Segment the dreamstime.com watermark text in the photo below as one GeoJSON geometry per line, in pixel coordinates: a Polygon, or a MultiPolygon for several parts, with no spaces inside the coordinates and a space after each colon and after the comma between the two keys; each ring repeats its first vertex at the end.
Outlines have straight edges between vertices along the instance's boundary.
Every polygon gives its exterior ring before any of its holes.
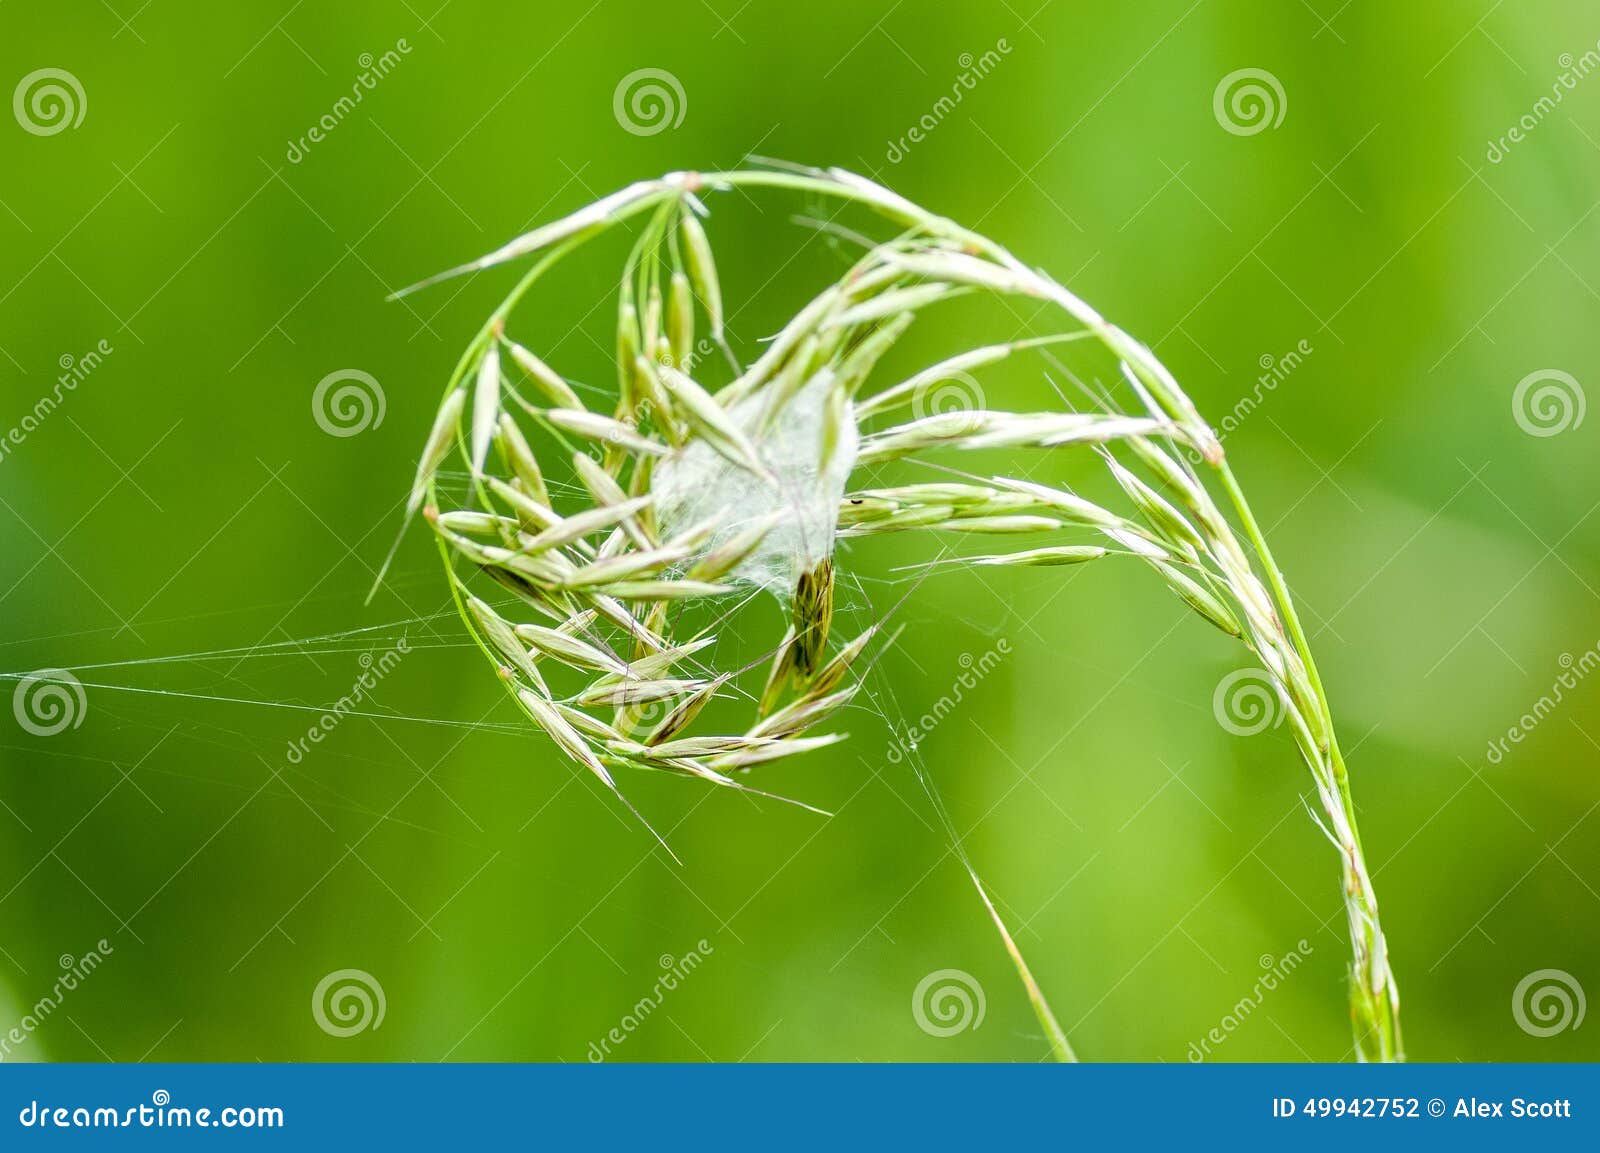
{"type": "Polygon", "coordinates": [[[1488,142],[1485,157],[1491,164],[1499,165],[1515,146],[1528,138],[1564,100],[1567,93],[1575,90],[1580,82],[1600,68],[1600,41],[1576,57],[1570,52],[1561,54],[1556,63],[1562,70],[1550,84],[1548,94],[1540,96],[1524,114],[1499,137],[1488,142]]]}
{"type": "Polygon", "coordinates": [[[375,657],[370,653],[363,653],[359,658],[363,671],[348,691],[301,736],[290,742],[286,754],[287,761],[294,765],[300,764],[310,750],[310,746],[319,744],[367,699],[369,693],[376,688],[411,650],[408,639],[400,638],[394,647],[375,657]]]}
{"type": "MultiPolygon", "coordinates": [[[[1218,443],[1222,442],[1242,425],[1316,350],[1309,340],[1301,339],[1283,355],[1262,354],[1257,362],[1261,370],[1251,391],[1240,397],[1229,412],[1223,416],[1214,429],[1218,443]]],[[[1190,448],[1188,454],[1192,462],[1198,465],[1205,459],[1197,450],[1190,448]]]]}
{"type": "Polygon", "coordinates": [[[907,756],[915,753],[919,745],[963,700],[967,691],[973,689],[999,665],[1003,657],[1010,654],[1012,647],[1008,639],[1003,637],[997,640],[995,646],[975,659],[970,653],[963,653],[958,660],[962,670],[948,692],[941,696],[928,711],[906,725],[903,731],[895,734],[886,755],[891,764],[900,764],[907,756]]]}
{"type": "Polygon", "coordinates": [[[18,1112],[18,1123],[25,1128],[52,1129],[126,1128],[131,1129],[230,1128],[285,1128],[284,1109],[273,1106],[225,1106],[220,1108],[173,1106],[169,1091],[158,1089],[151,1096],[151,1102],[125,1107],[97,1106],[59,1106],[32,1100],[18,1112]]]}
{"type": "Polygon", "coordinates": [[[899,139],[887,141],[885,157],[891,164],[899,164],[914,146],[926,140],[963,101],[967,92],[974,90],[979,82],[988,76],[1013,49],[1005,37],[1000,37],[992,48],[985,50],[980,56],[966,51],[958,57],[957,63],[961,70],[951,84],[949,93],[940,96],[907,130],[899,139]]]}
{"type": "Polygon", "coordinates": [[[361,54],[357,61],[361,70],[350,86],[349,94],[340,96],[318,120],[299,138],[288,142],[285,157],[290,164],[297,165],[303,161],[314,145],[321,143],[347,118],[364,99],[366,93],[374,90],[379,82],[388,76],[413,49],[406,37],[400,37],[393,47],[376,56],[370,52],[361,54]]]}
{"type": "Polygon", "coordinates": [[[1600,641],[1575,658],[1569,653],[1562,653],[1558,662],[1563,670],[1552,683],[1549,690],[1543,694],[1506,730],[1505,734],[1490,741],[1486,749],[1486,758],[1490,764],[1499,765],[1510,751],[1510,746],[1519,745],[1563,702],[1568,692],[1575,690],[1582,681],[1600,665],[1600,641]]]}
{"type": "Polygon", "coordinates": [[[89,376],[115,351],[109,340],[101,339],[91,349],[79,356],[64,354],[57,361],[61,370],[51,390],[38,398],[29,410],[0,437],[0,462],[25,442],[29,435],[38,429],[89,376]]]}
{"type": "Polygon", "coordinates": [[[1210,1029],[1200,1041],[1190,1043],[1187,1053],[1190,1063],[1203,1062],[1260,1008],[1269,994],[1277,990],[1315,949],[1306,939],[1300,939],[1296,945],[1280,958],[1275,958],[1270,954],[1263,954],[1259,963],[1264,972],[1256,980],[1249,993],[1239,999],[1214,1027],[1210,1029]]]}
{"type": "Polygon", "coordinates": [[[703,937],[682,958],[675,958],[670,954],[663,954],[658,962],[663,971],[654,983],[649,993],[640,998],[632,1007],[598,1042],[591,1042],[587,1050],[588,1061],[600,1064],[613,1054],[613,1049],[623,1044],[664,1002],[669,994],[678,989],[683,981],[700,967],[715,948],[703,937]]]}
{"type": "Polygon", "coordinates": [[[63,971],[50,990],[37,1000],[23,1016],[0,1037],[0,1062],[10,1058],[16,1049],[26,1044],[32,1035],[103,962],[115,949],[106,939],[101,939],[88,952],[77,958],[69,954],[64,955],[58,960],[63,971]]]}

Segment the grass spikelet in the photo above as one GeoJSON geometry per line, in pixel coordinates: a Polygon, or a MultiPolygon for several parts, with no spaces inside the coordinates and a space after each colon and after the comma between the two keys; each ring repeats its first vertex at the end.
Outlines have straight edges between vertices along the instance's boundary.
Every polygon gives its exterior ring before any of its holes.
{"type": "Polygon", "coordinates": [[[932,527],[945,531],[987,534],[1022,534],[1055,530],[1061,528],[1061,522],[1048,517],[1021,515],[1007,516],[989,516],[967,517],[952,516],[932,527]]]}
{"type": "Polygon", "coordinates": [[[733,536],[725,543],[709,552],[686,572],[687,579],[714,582],[736,569],[761,543],[775,526],[782,514],[774,513],[761,518],[756,522],[733,536]]]}
{"type": "Polygon", "coordinates": [[[574,542],[591,533],[609,528],[648,507],[653,501],[653,496],[643,496],[588,510],[563,519],[524,544],[523,551],[531,554],[574,542]]]}
{"type": "Polygon", "coordinates": [[[785,407],[809,380],[812,363],[818,348],[818,338],[813,334],[807,336],[784,364],[766,389],[765,405],[758,427],[763,436],[770,431],[777,418],[785,407]]]}
{"type": "Polygon", "coordinates": [[[643,580],[619,581],[608,584],[606,591],[611,595],[621,600],[672,601],[701,597],[722,596],[735,590],[731,585],[683,579],[670,580],[643,580]]]}
{"type": "Polygon", "coordinates": [[[598,683],[578,695],[578,703],[590,707],[601,706],[618,707],[641,704],[681,697],[697,692],[707,685],[705,681],[667,678],[655,680],[630,679],[598,683]]]}
{"type": "Polygon", "coordinates": [[[792,616],[793,637],[790,643],[793,670],[802,681],[807,680],[816,669],[827,642],[832,618],[834,598],[834,566],[830,559],[801,574],[794,594],[792,616]]]}
{"type": "Polygon", "coordinates": [[[447,533],[499,538],[505,533],[516,529],[516,522],[494,514],[467,510],[451,510],[443,513],[437,513],[429,519],[447,533]]]}
{"type": "Polygon", "coordinates": [[[656,678],[717,641],[715,636],[706,636],[693,641],[634,659],[628,664],[628,675],[644,679],[656,678]]]}
{"type": "Polygon", "coordinates": [[[1152,565],[1160,572],[1174,592],[1196,612],[1225,633],[1236,638],[1242,635],[1242,628],[1231,610],[1210,592],[1173,565],[1160,561],[1151,561],[1152,565]]]}
{"type": "MultiPolygon", "coordinates": [[[[712,681],[673,707],[664,720],[646,736],[645,743],[652,746],[668,741],[682,731],[695,720],[710,700],[720,692],[729,678],[724,676],[712,681]]],[[[682,751],[668,753],[663,746],[655,751],[657,756],[681,756],[700,755],[682,751]]],[[[682,746],[685,742],[679,741],[678,745],[682,746]]]]}
{"type": "Polygon", "coordinates": [[[964,563],[982,566],[1019,567],[1054,567],[1081,564],[1108,556],[1108,550],[1099,546],[1055,546],[1002,554],[955,558],[956,563],[964,563]]]}
{"type": "Polygon", "coordinates": [[[929,283],[912,287],[892,290],[843,310],[824,324],[823,328],[844,328],[871,323],[899,314],[909,317],[916,311],[953,294],[953,290],[944,283],[929,283]]]}
{"type": "Polygon", "coordinates": [[[707,315],[711,338],[720,345],[724,338],[724,314],[719,278],[709,241],[699,221],[692,214],[683,214],[680,226],[684,241],[690,275],[707,315]]]}
{"type": "Polygon", "coordinates": [[[842,363],[838,371],[838,386],[848,397],[854,397],[880,359],[900,338],[915,319],[914,313],[903,310],[864,339],[842,363]]]}
{"type": "Polygon", "coordinates": [[[1120,486],[1161,539],[1191,562],[1195,561],[1207,545],[1202,537],[1182,514],[1151,487],[1120,464],[1107,452],[1102,452],[1103,459],[1120,486]]]}
{"type": "Polygon", "coordinates": [[[449,394],[439,410],[420,457],[407,505],[407,515],[413,515],[421,506],[429,483],[448,452],[465,405],[466,394],[464,389],[456,389],[449,394]]]}
{"type": "Polygon", "coordinates": [[[480,477],[500,413],[500,366],[498,346],[491,344],[485,353],[478,369],[474,394],[471,439],[471,466],[474,477],[480,477]]]}
{"type": "Polygon", "coordinates": [[[545,683],[533,664],[528,650],[518,639],[511,625],[496,613],[487,603],[476,597],[468,596],[467,601],[468,608],[483,634],[493,648],[530,681],[542,689],[545,683]]]}
{"type": "Polygon", "coordinates": [[[762,463],[754,446],[747,436],[709,394],[686,374],[671,366],[661,366],[660,377],[668,396],[691,428],[722,456],[770,484],[775,482],[762,463]]]}
{"type": "Polygon", "coordinates": [[[806,690],[806,697],[812,699],[822,697],[833,691],[843,679],[857,659],[880,630],[880,625],[874,624],[846,645],[823,666],[812,679],[806,690]]]}
{"type": "Polygon", "coordinates": [[[554,246],[572,238],[596,231],[647,209],[664,196],[675,194],[677,184],[666,180],[637,182],[618,192],[605,197],[562,219],[520,236],[481,258],[428,278],[392,294],[397,298],[452,277],[488,268],[554,246]]]}
{"type": "Polygon", "coordinates": [[[791,625],[775,653],[769,673],[758,701],[757,711],[759,715],[766,716],[787,687],[794,675],[794,661],[793,648],[795,637],[795,627],[791,625]]]}
{"type": "Polygon", "coordinates": [[[498,435],[502,453],[512,474],[525,488],[530,496],[542,506],[550,506],[550,497],[537,459],[511,414],[502,412],[499,421],[498,435]]]}
{"type": "Polygon", "coordinates": [[[542,501],[522,490],[495,477],[486,478],[489,490],[512,509],[524,529],[530,532],[539,533],[564,523],[563,519],[548,507],[548,492],[543,490],[542,478],[539,483],[546,501],[542,501]]]}
{"type": "Polygon", "coordinates": [[[630,452],[654,456],[666,455],[670,448],[637,432],[634,426],[584,410],[550,409],[543,413],[544,418],[555,426],[606,446],[620,447],[630,452]]]}
{"type": "Polygon", "coordinates": [[[803,732],[821,723],[852,700],[858,691],[858,686],[851,685],[825,696],[800,698],[767,716],[749,730],[751,737],[786,737],[803,732]]]}
{"type": "Polygon", "coordinates": [[[530,717],[545,731],[565,754],[589,770],[609,788],[615,791],[616,785],[610,774],[578,729],[550,702],[545,700],[532,690],[522,689],[517,691],[517,697],[530,717]]]}
{"type": "Polygon", "coordinates": [[[640,373],[641,346],[640,323],[636,307],[630,301],[624,301],[619,308],[619,317],[617,327],[617,363],[619,382],[619,413],[633,413],[638,406],[640,395],[639,377],[640,373]]]}
{"type": "Polygon", "coordinates": [[[515,625],[513,632],[515,637],[527,642],[540,652],[569,665],[621,676],[629,674],[628,666],[609,651],[556,629],[526,623],[515,625]]]}
{"type": "Polygon", "coordinates": [[[581,410],[585,407],[578,395],[557,372],[532,352],[516,342],[502,338],[514,361],[523,371],[550,404],[563,409],[581,410]]]}
{"type": "Polygon", "coordinates": [[[718,757],[710,762],[710,767],[718,771],[739,771],[782,758],[809,752],[837,743],[848,736],[843,733],[832,733],[823,736],[807,738],[790,738],[756,742],[744,749],[718,757]]]}
{"type": "Polygon", "coordinates": [[[693,295],[688,277],[680,270],[675,270],[671,276],[667,315],[667,331],[671,362],[688,371],[692,365],[695,329],[693,295]]]}
{"type": "Polygon", "coordinates": [[[574,588],[592,585],[613,585],[628,578],[635,578],[647,573],[656,573],[686,558],[689,550],[678,548],[657,548],[623,553],[579,568],[567,577],[564,583],[566,587],[574,588]]]}

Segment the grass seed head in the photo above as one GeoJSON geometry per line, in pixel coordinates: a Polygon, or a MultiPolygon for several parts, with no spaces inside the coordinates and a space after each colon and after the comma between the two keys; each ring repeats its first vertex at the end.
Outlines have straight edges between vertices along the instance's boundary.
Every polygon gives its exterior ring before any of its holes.
{"type": "MultiPolygon", "coordinates": [[[[726,774],[822,747],[840,737],[811,735],[857,695],[849,675],[874,633],[872,628],[829,655],[836,538],[955,533],[1008,535],[1083,530],[1103,540],[938,559],[912,568],[1069,566],[1124,553],[1148,565],[1189,608],[1247,646],[1265,668],[1315,783],[1324,833],[1338,846],[1353,939],[1352,1002],[1361,1056],[1399,1057],[1398,1001],[1325,694],[1287,589],[1211,430],[1156,355],[1053,279],[981,236],[920,208],[877,183],[837,169],[699,175],[679,173],[634,185],[516,239],[461,270],[545,252],[462,360],[428,434],[407,503],[408,520],[425,502],[452,444],[464,443],[473,506],[427,511],[446,550],[478,567],[548,624],[512,624],[476,595],[461,597],[461,613],[527,714],[567,754],[615,790],[607,764],[651,768],[745,789],[726,774]],[[725,307],[697,190],[777,184],[840,198],[885,217],[900,234],[873,242],[840,280],[813,295],[742,372],[724,339],[725,307]],[[610,417],[591,411],[569,384],[534,353],[503,336],[500,325],[536,278],[589,237],[635,215],[647,218],[619,281],[616,341],[618,396],[610,417]],[[1022,351],[1080,340],[1112,358],[1134,403],[1085,387],[1091,411],[954,411],[878,426],[950,378],[979,372],[1022,351]],[[745,734],[694,735],[692,724],[738,674],[713,667],[709,600],[754,585],[784,597],[789,620],[745,734]],[[1066,329],[965,350],[882,388],[876,370],[923,309],[965,296],[1023,295],[1066,317],[1066,329]],[[1099,449],[1121,495],[1107,508],[1059,485],[999,477],[972,483],[902,483],[877,473],[945,451],[1099,449]],[[601,445],[600,461],[578,452],[569,461],[577,483],[554,483],[503,402],[509,396],[570,451],[569,435],[601,445]],[[737,375],[714,394],[701,384],[716,366],[695,364],[695,298],[737,375]],[[544,676],[559,664],[587,683],[566,700],[552,698],[544,676]],[[1182,450],[1198,450],[1232,506],[1229,518],[1182,450]],[[845,496],[852,471],[865,467],[876,485],[845,496]],[[490,470],[491,440],[504,467],[490,470]],[[1126,441],[1122,460],[1103,447],[1126,441]],[[502,348],[520,372],[506,376],[502,348]]],[[[1059,1052],[1067,1051],[1058,1025],[1040,1015],[1059,1052]]]]}

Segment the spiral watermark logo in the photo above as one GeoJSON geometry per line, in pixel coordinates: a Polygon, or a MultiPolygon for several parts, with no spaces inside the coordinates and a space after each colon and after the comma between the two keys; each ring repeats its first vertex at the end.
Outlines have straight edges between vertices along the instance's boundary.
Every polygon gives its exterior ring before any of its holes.
{"type": "Polygon", "coordinates": [[[1586,1012],[1586,1001],[1583,988],[1575,976],[1561,969],[1541,969],[1528,974],[1514,988],[1511,1003],[1513,1018],[1521,1029],[1530,1036],[1547,1037],[1580,1027],[1586,1012]]]}
{"type": "Polygon", "coordinates": [[[328,374],[315,387],[312,397],[312,414],[318,426],[330,435],[342,438],[358,435],[368,429],[381,426],[386,410],[385,393],[378,381],[368,373],[355,369],[344,369],[328,374]]]}
{"type": "Polygon", "coordinates": [[[23,77],[14,91],[13,108],[16,120],[25,131],[38,136],[51,136],[80,125],[86,115],[87,105],[86,93],[77,77],[64,69],[49,67],[34,71],[23,77]]]}
{"type": "Polygon", "coordinates": [[[986,1000],[982,986],[974,976],[960,969],[941,969],[930,973],[917,984],[912,997],[912,1015],[920,1029],[932,1036],[947,1037],[981,1027],[986,1011],[986,1000]]]}
{"type": "Polygon", "coordinates": [[[1282,721],[1281,701],[1268,675],[1258,668],[1243,668],[1226,675],[1218,684],[1213,695],[1213,713],[1219,724],[1227,731],[1238,736],[1255,736],[1282,721]]]}
{"type": "Polygon", "coordinates": [[[914,417],[918,419],[941,415],[978,411],[986,409],[986,398],[980,383],[972,376],[964,372],[956,372],[920,383],[913,391],[912,406],[914,417]]]}
{"type": "Polygon", "coordinates": [[[1545,369],[1528,374],[1516,385],[1512,397],[1512,414],[1519,428],[1529,435],[1542,438],[1551,437],[1580,426],[1586,413],[1586,396],[1582,386],[1569,372],[1553,369],[1545,369]]]}
{"type": "Polygon", "coordinates": [[[614,90],[613,109],[616,120],[625,131],[637,136],[651,136],[682,124],[687,110],[687,98],[682,84],[673,73],[661,68],[643,68],[625,75],[614,90]]]}
{"type": "Polygon", "coordinates": [[[46,669],[33,672],[18,681],[13,696],[13,709],[16,720],[23,729],[35,736],[52,736],[71,728],[80,728],[86,713],[86,696],[84,688],[73,674],[63,669],[46,669]]]}
{"type": "Polygon", "coordinates": [[[1282,123],[1287,111],[1287,96],[1279,79],[1271,72],[1258,68],[1243,68],[1227,74],[1218,84],[1213,94],[1213,113],[1219,125],[1234,136],[1253,136],[1269,128],[1275,129],[1282,123]]]}
{"type": "MultiPolygon", "coordinates": [[[[652,700],[638,702],[628,707],[627,715],[634,731],[654,733],[674,715],[684,703],[683,697],[661,697],[652,700]]],[[[675,728],[681,728],[684,722],[680,722],[675,728]]]]}
{"type": "Polygon", "coordinates": [[[382,986],[375,976],[364,970],[349,968],[330,972],[317,984],[311,998],[312,1018],[325,1033],[338,1037],[349,1037],[370,1029],[375,1030],[381,1026],[386,1012],[386,999],[382,986]]]}

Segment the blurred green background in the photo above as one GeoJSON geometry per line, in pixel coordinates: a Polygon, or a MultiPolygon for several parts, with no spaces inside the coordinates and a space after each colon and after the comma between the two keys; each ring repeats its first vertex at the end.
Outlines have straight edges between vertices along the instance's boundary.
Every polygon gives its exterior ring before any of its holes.
{"type": "MultiPolygon", "coordinates": [[[[1291,950],[1305,960],[1210,1050],[1211,1059],[1346,1059],[1345,928],[1334,853],[1304,812],[1309,780],[1284,730],[1234,737],[1213,716],[1213,692],[1245,658],[1139,570],[941,575],[898,610],[907,631],[872,676],[879,709],[853,709],[846,744],[766,771],[759,782],[837,812],[832,820],[667,779],[627,779],[630,798],[671,836],[680,869],[517,718],[450,615],[431,543],[413,529],[383,593],[363,605],[446,373],[517,272],[504,268],[388,304],[384,295],[637,178],[764,155],[852,167],[1004,242],[1154,345],[1215,424],[1252,397],[1226,445],[1301,601],[1345,740],[1415,1059],[1600,1058],[1596,1024],[1538,1037],[1518,1026],[1512,991],[1539,969],[1600,991],[1600,685],[1582,678],[1600,637],[1597,421],[1574,407],[1543,428],[1513,403],[1519,381],[1544,371],[1579,405],[1600,352],[1600,59],[1592,4],[1179,0],[1120,6],[1025,0],[993,4],[696,2],[232,4],[80,2],[0,7],[0,79],[7,93],[43,67],[72,74],[82,122],[37,135],[25,100],[0,120],[0,436],[82,374],[0,460],[0,672],[69,668],[86,688],[72,728],[38,737],[0,709],[0,1029],[22,1020],[91,949],[105,955],[6,1059],[582,1060],[691,949],[701,962],[612,1052],[621,1060],[1041,1059],[1047,1048],[1008,961],[892,733],[946,695],[964,665],[1004,641],[1011,651],[919,745],[926,770],[1081,1056],[1182,1061],[1291,950]],[[414,647],[356,716],[295,765],[288,745],[403,632],[414,647]],[[367,972],[385,994],[382,1025],[341,1038],[318,1026],[313,990],[343,968],[367,972]],[[356,436],[328,436],[312,417],[317,382],[351,368],[380,383],[385,414],[356,436]],[[911,1006],[920,981],[956,968],[983,989],[983,1022],[946,1038],[921,1029],[911,1006]],[[1246,135],[1226,130],[1213,105],[1219,82],[1243,67],[1273,74],[1282,121],[1246,135]],[[613,108],[620,81],[643,67],[672,73],[681,120],[645,136],[627,130],[613,108]],[[1487,750],[1566,673],[1574,683],[1503,758],[1487,750]],[[337,104],[376,69],[384,73],[352,108],[337,104]],[[294,147],[327,114],[325,139],[294,147]]],[[[799,198],[722,196],[712,222],[737,340],[750,349],[849,257],[789,219],[813,208],[799,198]]],[[[577,379],[605,381],[613,243],[532,300],[520,334],[577,379]]],[[[845,552],[862,591],[843,611],[860,623],[900,592],[892,546],[845,552]]],[[[1009,333],[955,311],[910,338],[900,368],[1009,333]]],[[[1038,364],[984,380],[995,405],[1038,404],[1038,364]]]]}

